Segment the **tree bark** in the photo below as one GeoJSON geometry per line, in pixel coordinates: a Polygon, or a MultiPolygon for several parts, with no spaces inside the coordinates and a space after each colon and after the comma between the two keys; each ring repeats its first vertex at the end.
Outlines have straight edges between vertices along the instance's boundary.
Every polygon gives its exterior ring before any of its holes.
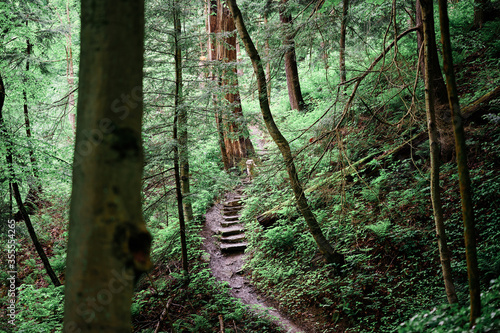
{"type": "MultiPolygon", "coordinates": [[[[269,40],[266,36],[264,48],[266,59],[266,76],[267,90],[266,88],[269,104],[271,100],[271,70],[270,51],[270,47],[269,40]]],[[[268,15],[267,8],[264,14],[264,24],[267,28],[268,22],[268,15]]]]}
{"type": "Polygon", "coordinates": [[[486,0],[474,0],[474,13],[473,28],[476,29],[481,29],[483,26],[486,20],[485,19],[485,8],[487,7],[488,1],[486,0]]]}
{"type": "Polygon", "coordinates": [[[29,149],[28,152],[31,165],[34,183],[29,185],[28,193],[26,197],[25,204],[31,207],[29,208],[34,211],[40,204],[41,201],[40,196],[42,192],[42,188],[38,170],[36,160],[31,141],[31,137],[32,137],[30,120],[29,115],[28,100],[26,88],[30,67],[30,58],[32,51],[32,44],[28,38],[26,41],[26,57],[27,55],[25,71],[26,76],[23,80],[24,85],[23,90],[23,98],[24,102],[23,109],[25,124],[26,135],[28,140],[28,145],[29,149]]]}
{"type": "MultiPolygon", "coordinates": [[[[254,154],[254,148],[248,137],[248,133],[242,112],[240,96],[238,88],[237,69],[236,65],[237,61],[237,45],[234,21],[229,10],[221,0],[209,0],[209,7],[207,25],[207,29],[210,34],[221,34],[221,41],[216,42],[210,39],[208,44],[210,60],[216,60],[225,65],[221,75],[212,75],[213,80],[219,82],[222,87],[226,91],[225,98],[228,104],[229,112],[223,112],[220,108],[216,118],[218,130],[223,132],[224,143],[220,142],[222,159],[226,170],[237,165],[240,160],[254,154]]],[[[218,103],[217,97],[213,103],[218,103]]]]}
{"type": "Polygon", "coordinates": [[[78,110],[75,151],[73,165],[73,184],[70,213],[65,295],[64,332],[131,332],[131,308],[134,280],[151,267],[149,254],[151,238],[143,220],[141,200],[142,177],[144,160],[141,133],[143,103],[142,88],[144,21],[144,1],[86,0],[81,3],[81,47],[78,110]]]}
{"type": "Polygon", "coordinates": [[[285,51],[284,57],[285,65],[285,72],[287,81],[287,85],[290,104],[291,109],[301,111],[305,110],[305,105],[301,91],[295,50],[295,43],[292,30],[292,20],[291,15],[287,13],[286,6],[288,0],[281,0],[281,4],[279,13],[281,22],[284,30],[283,37],[283,44],[285,51]]]}
{"type": "Polygon", "coordinates": [[[430,30],[432,27],[427,20],[423,20],[425,60],[425,91],[426,111],[428,126],[428,131],[430,148],[431,180],[431,199],[433,208],[436,231],[441,264],[447,299],[450,304],[458,303],[458,299],[456,293],[453,281],[450,253],[447,244],[446,234],[443,213],[442,209],[440,179],[440,160],[439,137],[436,122],[435,107],[433,89],[433,83],[430,63],[432,59],[430,54],[429,41],[434,38],[434,33],[430,30]]]}
{"type": "Polygon", "coordinates": [[[178,155],[180,174],[179,173],[180,178],[182,198],[182,203],[184,214],[186,222],[193,221],[193,213],[190,189],[190,171],[189,162],[188,139],[188,128],[187,119],[188,121],[187,109],[184,103],[182,71],[182,47],[180,41],[181,32],[180,13],[178,2],[175,2],[174,21],[175,39],[174,37],[175,51],[176,90],[174,105],[175,104],[177,120],[178,134],[178,155]]]}
{"type": "MultiPolygon", "coordinates": [[[[420,27],[417,31],[417,44],[418,50],[420,50],[424,40],[423,21],[427,21],[430,36],[429,39],[428,50],[429,58],[428,62],[430,67],[430,72],[433,89],[433,98],[435,102],[436,117],[437,125],[440,135],[445,135],[451,125],[451,119],[449,114],[447,89],[444,81],[439,63],[435,33],[435,28],[433,4],[432,0],[416,0],[416,19],[417,25],[420,27]]],[[[426,62],[422,58],[419,65],[422,75],[426,75],[426,62]]]]}
{"type": "Polygon", "coordinates": [[[179,222],[180,230],[182,265],[183,275],[187,283],[189,275],[185,219],[185,207],[183,197],[181,181],[181,173],[179,165],[181,151],[187,152],[185,146],[186,142],[182,142],[178,135],[178,127],[184,126],[186,133],[184,134],[187,139],[186,117],[184,107],[182,104],[183,100],[182,65],[182,52],[180,42],[181,32],[180,11],[179,4],[176,0],[174,4],[174,36],[175,58],[175,93],[174,98],[175,112],[173,128],[173,138],[176,143],[174,146],[174,169],[179,222]],[[180,147],[184,144],[183,148],[180,147]]]}
{"type": "MultiPolygon", "coordinates": [[[[341,24],[340,35],[339,61],[340,65],[340,84],[342,85],[346,82],[347,78],[346,77],[345,54],[346,29],[348,12],[349,0],[343,0],[343,11],[341,24]]],[[[345,91],[345,86],[343,86],[342,90],[345,91]]]]}
{"type": "Polygon", "coordinates": [[[227,1],[233,16],[240,36],[245,46],[252,63],[257,80],[260,107],[263,118],[267,128],[271,136],[278,147],[284,159],[287,170],[298,207],[305,219],[311,233],[314,238],[321,253],[327,262],[337,264],[337,270],[344,261],[343,255],[335,251],[323,234],[321,229],[314,215],[311,210],[298,177],[288,141],[282,135],[274,121],[268,102],[266,88],[266,79],[260,56],[253,43],[244,24],[241,13],[237,5],[235,0],[229,0],[227,1]]]}
{"type": "Polygon", "coordinates": [[[472,326],[481,313],[480,287],[477,257],[476,238],[471,184],[467,162],[467,149],[465,141],[465,136],[463,124],[463,119],[461,115],[453,64],[449,27],[449,23],[446,0],[438,0],[439,8],[441,35],[441,41],[443,45],[443,66],[447,82],[449,105],[451,110],[454,130],[456,155],[462,205],[462,212],[464,224],[464,234],[470,294],[470,324],[472,326]]]}

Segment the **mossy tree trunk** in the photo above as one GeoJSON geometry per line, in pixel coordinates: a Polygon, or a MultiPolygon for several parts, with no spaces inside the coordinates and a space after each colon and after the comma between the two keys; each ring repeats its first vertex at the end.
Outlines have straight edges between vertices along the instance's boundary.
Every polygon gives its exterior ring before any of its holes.
{"type": "Polygon", "coordinates": [[[428,41],[428,53],[429,59],[425,62],[422,56],[419,64],[421,72],[425,79],[425,75],[431,75],[429,79],[432,81],[432,92],[435,105],[436,121],[442,153],[449,153],[453,148],[450,129],[451,125],[451,119],[449,111],[447,89],[443,77],[439,61],[435,32],[434,8],[432,0],[417,0],[416,5],[416,23],[419,28],[417,31],[417,45],[419,53],[424,41],[424,32],[423,30],[424,20],[427,27],[429,36],[428,41]],[[429,71],[425,70],[427,66],[431,67],[429,71]]]}
{"type": "Polygon", "coordinates": [[[479,272],[477,258],[476,238],[471,183],[467,161],[467,149],[465,139],[463,120],[461,114],[454,71],[449,28],[449,21],[446,0],[438,0],[439,8],[441,35],[441,41],[443,45],[443,66],[446,78],[448,91],[449,103],[452,115],[453,125],[455,140],[456,157],[459,177],[460,190],[462,205],[462,212],[464,224],[464,234],[470,294],[470,322],[472,326],[476,319],[480,316],[481,310],[479,272]]]}
{"type": "Polygon", "coordinates": [[[271,136],[278,147],[284,159],[285,163],[297,204],[301,213],[304,217],[310,231],[316,242],[320,252],[329,263],[334,263],[340,266],[344,261],[343,255],[335,251],[324,235],[315,217],[310,208],[298,176],[288,141],[283,136],[274,121],[269,105],[266,88],[266,79],[264,70],[260,56],[251,39],[243,21],[242,15],[237,5],[235,0],[228,0],[228,4],[233,16],[240,36],[245,46],[252,63],[257,79],[260,106],[262,115],[267,128],[271,136]]]}
{"type": "Polygon", "coordinates": [[[143,166],[144,162],[141,133],[143,106],[142,88],[144,21],[144,2],[140,0],[84,0],[81,4],[81,45],[79,89],[75,151],[73,165],[73,184],[70,211],[64,314],[64,332],[131,332],[131,310],[134,280],[151,266],[149,255],[151,238],[143,219],[141,194],[143,166]]]}
{"type": "MultiPolygon", "coordinates": [[[[431,52],[430,40],[434,38],[433,25],[429,24],[429,16],[425,15],[423,17],[424,47],[425,71],[425,92],[426,110],[430,150],[431,176],[431,198],[433,209],[440,258],[447,299],[450,304],[457,303],[458,301],[453,281],[451,266],[450,252],[448,248],[441,200],[440,173],[440,159],[439,136],[437,128],[436,121],[434,93],[434,80],[432,80],[432,66],[429,65],[432,60],[431,52]]],[[[430,5],[432,8],[432,0],[428,0],[431,1],[430,5]]],[[[420,0],[423,2],[429,1],[427,0],[420,0]]]]}

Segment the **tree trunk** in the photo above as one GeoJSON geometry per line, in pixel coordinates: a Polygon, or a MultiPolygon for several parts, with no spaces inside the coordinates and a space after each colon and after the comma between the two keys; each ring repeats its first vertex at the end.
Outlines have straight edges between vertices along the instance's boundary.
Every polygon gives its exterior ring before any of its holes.
{"type": "Polygon", "coordinates": [[[229,105],[230,112],[227,113],[226,120],[223,112],[222,119],[227,123],[226,127],[228,132],[224,134],[225,140],[226,152],[231,167],[237,166],[238,162],[254,153],[252,145],[247,143],[248,139],[243,134],[247,128],[245,124],[241,106],[241,101],[238,87],[237,70],[236,65],[228,65],[237,63],[237,40],[235,31],[236,29],[233,18],[229,10],[223,2],[219,0],[217,2],[217,22],[218,32],[223,34],[222,42],[219,43],[217,49],[217,59],[230,67],[224,70],[222,80],[222,86],[228,90],[225,97],[229,105]],[[251,147],[251,151],[247,151],[247,146],[251,147]]]}
{"type": "Polygon", "coordinates": [[[287,82],[288,92],[291,109],[301,111],[305,110],[305,105],[301,91],[295,52],[295,45],[292,28],[292,20],[291,15],[287,13],[286,6],[287,0],[281,0],[281,4],[279,13],[281,22],[284,28],[283,45],[285,49],[284,59],[285,61],[285,71],[287,82]]]}
{"type": "MultiPolygon", "coordinates": [[[[269,104],[271,100],[271,68],[270,53],[270,49],[269,40],[266,36],[264,48],[266,59],[266,76],[267,90],[266,88],[269,104]]],[[[267,9],[264,15],[264,24],[267,28],[268,22],[268,14],[267,9]]]]}
{"type": "Polygon", "coordinates": [[[423,20],[425,60],[425,91],[426,111],[428,126],[428,130],[430,149],[431,177],[431,199],[433,208],[436,231],[442,271],[448,302],[451,304],[458,302],[453,281],[451,266],[450,252],[448,248],[442,208],[441,195],[441,190],[439,182],[440,168],[440,158],[439,139],[436,123],[433,88],[432,72],[430,73],[432,67],[428,65],[432,60],[429,51],[429,42],[434,36],[427,21],[423,20]]]}
{"type": "MultiPolygon", "coordinates": [[[[216,75],[217,70],[212,70],[212,80],[218,82],[226,92],[225,98],[229,106],[229,112],[225,112],[219,107],[216,115],[217,131],[222,132],[223,140],[218,143],[221,149],[221,154],[225,170],[229,170],[232,167],[236,166],[240,160],[254,154],[254,148],[248,137],[248,133],[241,108],[241,102],[238,87],[237,72],[237,68],[235,64],[237,61],[237,43],[236,36],[233,32],[235,31],[234,21],[228,9],[221,0],[208,0],[208,5],[207,32],[210,34],[221,34],[221,40],[217,42],[213,36],[209,39],[208,48],[209,60],[221,62],[225,67],[221,75],[216,75]]],[[[217,109],[218,99],[214,97],[214,103],[217,109]]]]}
{"type": "Polygon", "coordinates": [[[146,228],[142,214],[141,199],[142,176],[144,160],[141,133],[143,107],[142,86],[144,22],[144,1],[86,0],[81,3],[81,47],[78,110],[75,150],[73,165],[73,184],[70,211],[65,297],[64,332],[131,332],[131,308],[134,280],[143,272],[149,269],[151,265],[149,254],[151,237],[146,228]]]}
{"type": "Polygon", "coordinates": [[[186,236],[186,232],[184,210],[183,197],[181,181],[181,172],[179,166],[181,151],[187,154],[186,147],[186,142],[182,142],[178,136],[178,127],[184,126],[185,135],[187,140],[186,116],[183,101],[182,65],[182,52],[180,43],[181,33],[181,27],[179,3],[176,1],[174,4],[174,36],[175,58],[175,91],[174,100],[175,112],[173,128],[173,138],[176,143],[174,146],[174,169],[179,222],[180,230],[181,249],[182,259],[182,269],[186,283],[189,277],[188,258],[186,236]],[[180,147],[184,144],[183,148],[180,147]]]}
{"type": "Polygon", "coordinates": [[[69,5],[69,0],[68,0],[66,6],[66,13],[67,17],[68,31],[66,34],[66,39],[67,43],[66,48],[67,72],[67,78],[69,90],[68,101],[68,118],[72,128],[74,134],[76,131],[76,116],[74,112],[75,105],[75,101],[73,89],[74,85],[74,71],[72,50],[72,46],[71,23],[69,5]]]}
{"type": "MultiPolygon", "coordinates": [[[[451,119],[449,114],[447,89],[444,81],[439,63],[436,41],[433,4],[431,0],[417,0],[416,5],[416,20],[417,24],[420,28],[417,31],[417,42],[418,50],[421,49],[424,39],[423,25],[422,22],[424,21],[428,22],[429,32],[430,36],[429,41],[429,46],[428,50],[429,58],[430,73],[432,82],[435,105],[437,126],[439,133],[442,137],[440,142],[443,142],[449,131],[451,124],[451,119]]],[[[425,61],[422,57],[419,63],[422,75],[427,74],[425,61]]]]}
{"type": "MultiPolygon", "coordinates": [[[[340,65],[340,84],[342,85],[347,81],[346,77],[345,54],[345,50],[346,32],[347,18],[348,12],[349,0],[343,0],[343,11],[341,24],[340,35],[340,47],[339,51],[340,65]]],[[[345,91],[345,86],[342,86],[342,90],[345,91]]]]}
{"type": "Polygon", "coordinates": [[[263,118],[267,128],[271,136],[278,147],[284,159],[285,163],[297,204],[318,246],[320,252],[329,263],[334,263],[339,266],[344,262],[344,258],[342,254],[336,252],[324,236],[320,227],[308,204],[306,197],[298,177],[288,141],[282,135],[275,123],[268,103],[266,88],[266,78],[260,57],[247,31],[243,21],[241,13],[237,5],[235,0],[228,0],[228,4],[235,20],[236,25],[241,38],[242,39],[252,63],[257,80],[260,107],[263,118]]]}
{"type": "Polygon", "coordinates": [[[36,159],[34,153],[31,141],[32,136],[29,115],[28,100],[26,88],[30,67],[30,58],[32,51],[32,45],[28,38],[26,41],[26,55],[27,57],[25,71],[26,75],[23,81],[24,85],[23,90],[23,97],[24,103],[23,108],[25,123],[26,134],[28,141],[28,145],[29,149],[28,152],[33,174],[34,184],[29,183],[28,193],[26,197],[25,204],[29,206],[33,211],[39,206],[41,201],[40,196],[42,192],[42,188],[38,170],[36,163],[36,159]]]}
{"type": "MultiPolygon", "coordinates": [[[[193,213],[190,189],[190,176],[188,142],[188,126],[187,122],[188,118],[186,106],[184,104],[182,74],[182,47],[179,41],[181,33],[180,12],[177,7],[174,13],[175,43],[175,56],[176,86],[175,103],[178,131],[178,154],[180,173],[180,178],[182,198],[182,202],[185,220],[188,222],[193,220],[193,213]]],[[[175,6],[179,6],[180,5],[176,2],[175,6]]]]}
{"type": "Polygon", "coordinates": [[[13,152],[12,150],[13,146],[6,129],[3,118],[3,107],[5,99],[5,88],[2,77],[0,74],[0,136],[7,146],[7,153],[6,157],[7,167],[10,179],[10,183],[15,200],[21,213],[21,215],[25,222],[28,232],[36,250],[44,266],[44,267],[52,282],[56,287],[61,285],[61,284],[57,276],[53,270],[42,246],[39,241],[21,197],[18,185],[15,181],[16,177],[13,166],[13,152]]]}
{"type": "Polygon", "coordinates": [[[485,8],[487,7],[488,1],[486,0],[474,0],[474,14],[473,27],[474,29],[478,29],[482,28],[486,20],[485,19],[485,8]]]}
{"type": "Polygon", "coordinates": [[[446,0],[439,0],[439,8],[441,35],[441,41],[443,45],[443,66],[447,82],[450,110],[451,108],[455,140],[456,156],[458,169],[464,226],[464,235],[466,251],[470,296],[470,324],[472,326],[481,313],[479,273],[477,258],[476,239],[471,184],[467,162],[467,156],[463,120],[461,115],[454,71],[449,29],[449,23],[446,0]]]}

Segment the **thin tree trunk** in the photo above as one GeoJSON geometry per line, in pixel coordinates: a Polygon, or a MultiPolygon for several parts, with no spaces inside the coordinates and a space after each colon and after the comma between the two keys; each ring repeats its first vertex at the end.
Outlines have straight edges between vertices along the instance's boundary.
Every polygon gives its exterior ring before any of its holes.
{"type": "Polygon", "coordinates": [[[471,184],[467,162],[467,151],[463,122],[461,115],[454,71],[449,29],[449,23],[446,0],[439,0],[439,8],[441,35],[441,41],[443,45],[443,66],[447,82],[450,109],[451,109],[455,139],[456,154],[459,178],[464,226],[464,236],[465,242],[471,305],[470,320],[471,327],[481,313],[480,287],[477,257],[476,238],[471,184]]]}
{"type": "Polygon", "coordinates": [[[66,7],[67,22],[68,26],[68,31],[66,34],[66,39],[67,43],[66,48],[67,70],[67,78],[69,90],[68,101],[68,118],[72,128],[73,132],[76,133],[76,116],[73,112],[75,105],[75,99],[73,90],[74,82],[74,71],[72,49],[72,44],[71,23],[69,5],[69,0],[67,0],[66,7]]]}
{"type": "Polygon", "coordinates": [[[288,141],[282,135],[275,123],[268,103],[266,88],[266,81],[265,74],[260,57],[247,31],[243,21],[241,13],[237,5],[235,0],[228,0],[228,4],[235,20],[236,26],[245,46],[252,63],[257,80],[261,112],[268,131],[280,150],[285,162],[286,167],[299,209],[304,217],[309,229],[317,244],[320,252],[329,263],[334,263],[339,266],[344,262],[344,258],[342,254],[336,252],[324,236],[318,223],[308,204],[306,197],[298,177],[288,141]]]}
{"type": "MultiPolygon", "coordinates": [[[[345,54],[345,50],[346,32],[347,18],[348,12],[349,0],[343,0],[343,11],[341,24],[340,35],[340,43],[339,41],[340,47],[339,51],[340,73],[340,84],[342,85],[347,81],[346,77],[345,54]]],[[[345,91],[345,86],[343,86],[342,90],[345,91]]]]}
{"type": "MultiPolygon", "coordinates": [[[[269,104],[271,101],[271,68],[270,53],[270,49],[269,40],[266,36],[264,50],[265,50],[266,62],[266,73],[267,93],[269,104]]],[[[268,16],[267,9],[264,15],[264,24],[267,28],[268,22],[268,16]]]]}
{"type": "Polygon", "coordinates": [[[173,138],[176,143],[174,146],[174,169],[179,222],[180,230],[181,249],[182,259],[182,268],[184,277],[187,283],[189,277],[188,256],[187,250],[186,233],[183,198],[181,182],[181,172],[179,166],[181,146],[178,135],[178,127],[182,124],[180,120],[185,121],[185,114],[181,117],[182,113],[186,112],[181,110],[185,107],[182,104],[183,99],[182,66],[182,52],[180,42],[181,32],[180,11],[179,4],[176,0],[174,3],[174,36],[175,58],[175,93],[174,97],[175,113],[173,127],[173,138]]]}
{"type": "Polygon", "coordinates": [[[61,284],[57,276],[53,270],[42,246],[39,241],[28,214],[22,200],[17,182],[13,181],[16,177],[14,173],[13,162],[12,142],[10,140],[3,119],[3,107],[5,99],[5,89],[2,77],[0,76],[0,135],[7,146],[7,152],[6,159],[8,172],[9,172],[11,188],[16,202],[27,227],[28,232],[36,250],[43,264],[46,271],[52,282],[56,287],[61,285],[61,284]]]}
{"type": "Polygon", "coordinates": [[[29,116],[28,100],[27,96],[26,85],[28,81],[27,76],[28,78],[30,67],[30,58],[32,51],[32,45],[28,38],[26,41],[26,55],[27,57],[25,70],[26,76],[24,80],[23,79],[25,85],[23,88],[23,99],[24,101],[23,110],[25,122],[26,136],[27,136],[29,149],[28,152],[32,169],[33,176],[35,184],[30,184],[27,195],[26,199],[26,203],[31,206],[33,210],[39,205],[40,201],[40,195],[42,191],[41,181],[39,177],[39,174],[33,149],[31,141],[32,134],[31,131],[31,126],[29,116]]]}
{"type": "Polygon", "coordinates": [[[291,109],[301,111],[305,110],[305,105],[301,91],[295,50],[295,43],[292,30],[292,19],[290,14],[286,10],[286,4],[288,0],[282,0],[279,13],[281,22],[283,26],[284,30],[283,43],[285,50],[284,58],[285,62],[285,71],[287,82],[288,92],[291,109]]]}
{"type": "MultiPolygon", "coordinates": [[[[176,85],[175,105],[178,124],[178,147],[179,159],[180,177],[183,209],[186,222],[193,221],[193,213],[190,189],[190,170],[189,163],[188,140],[188,126],[187,122],[188,118],[186,106],[184,104],[184,100],[182,74],[182,47],[179,41],[181,33],[180,12],[177,7],[174,14],[175,37],[175,49],[176,85]]],[[[180,5],[176,2],[175,7],[180,5]]]]}
{"type": "Polygon", "coordinates": [[[141,273],[151,268],[150,253],[151,236],[146,228],[142,212],[142,179],[144,159],[141,135],[143,107],[142,81],[143,77],[144,1],[86,0],[81,2],[81,46],[78,108],[76,139],[73,166],[73,183],[70,213],[65,295],[64,332],[131,332],[131,308],[134,283],[141,273]]]}
{"type": "Polygon", "coordinates": [[[457,303],[458,299],[456,294],[452,275],[450,253],[447,244],[441,198],[441,190],[439,182],[440,178],[440,160],[439,137],[436,124],[436,120],[434,100],[432,73],[430,73],[432,67],[428,64],[432,60],[429,51],[429,39],[434,38],[434,34],[429,29],[429,22],[424,19],[423,22],[424,38],[425,60],[425,94],[430,150],[431,176],[431,199],[433,208],[436,231],[441,264],[447,299],[450,304],[457,303]]]}

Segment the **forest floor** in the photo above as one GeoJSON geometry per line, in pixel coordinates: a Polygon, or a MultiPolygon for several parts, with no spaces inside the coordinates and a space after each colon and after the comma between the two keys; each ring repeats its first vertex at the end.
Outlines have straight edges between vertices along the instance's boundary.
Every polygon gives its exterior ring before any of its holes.
{"type": "MultiPolygon", "coordinates": [[[[209,265],[213,275],[220,281],[224,281],[228,283],[233,297],[241,299],[243,303],[249,305],[257,315],[267,317],[289,333],[308,332],[309,330],[301,327],[293,322],[278,310],[275,308],[274,304],[259,294],[245,276],[245,272],[242,268],[244,261],[245,253],[222,254],[219,248],[216,236],[219,230],[222,217],[220,211],[223,205],[219,203],[210,208],[205,215],[206,219],[202,232],[202,236],[204,237],[203,248],[210,256],[210,261],[209,265]]],[[[234,192],[226,193],[226,200],[230,200],[237,194],[234,192]]]]}

